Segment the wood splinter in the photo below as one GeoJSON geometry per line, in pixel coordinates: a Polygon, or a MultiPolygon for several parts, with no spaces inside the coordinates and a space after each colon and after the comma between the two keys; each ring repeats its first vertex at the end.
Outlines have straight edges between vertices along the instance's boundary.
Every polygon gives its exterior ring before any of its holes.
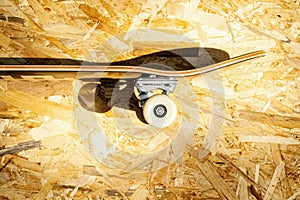
{"type": "Polygon", "coordinates": [[[23,151],[30,149],[36,148],[40,147],[41,143],[40,141],[26,141],[28,142],[23,142],[11,147],[3,148],[5,149],[0,149],[0,156],[3,156],[7,154],[11,154],[23,151]]]}

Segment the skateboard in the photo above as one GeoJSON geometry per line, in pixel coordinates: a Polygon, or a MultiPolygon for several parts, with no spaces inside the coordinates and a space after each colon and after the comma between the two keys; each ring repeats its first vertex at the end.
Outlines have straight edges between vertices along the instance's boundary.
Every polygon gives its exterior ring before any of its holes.
{"type": "Polygon", "coordinates": [[[82,106],[88,110],[103,113],[108,111],[114,106],[134,110],[140,120],[152,126],[159,128],[164,128],[169,126],[175,121],[177,114],[177,108],[176,104],[169,94],[173,92],[177,84],[179,78],[196,76],[260,57],[265,56],[265,50],[257,51],[230,58],[229,54],[224,50],[212,48],[196,48],[186,48],[167,50],[140,56],[135,58],[108,63],[90,62],[80,60],[70,59],[38,58],[0,58],[0,79],[50,80],[65,79],[78,79],[97,84],[95,95],[95,106],[92,108],[85,103],[83,99],[88,90],[91,85],[87,84],[80,89],[79,98],[82,106]]]}

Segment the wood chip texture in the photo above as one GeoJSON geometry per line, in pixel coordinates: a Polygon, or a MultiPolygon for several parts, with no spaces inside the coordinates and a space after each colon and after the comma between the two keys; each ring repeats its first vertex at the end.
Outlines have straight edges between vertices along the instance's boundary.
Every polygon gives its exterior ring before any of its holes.
{"type": "Polygon", "coordinates": [[[182,1],[178,0],[75,0],[0,0],[0,57],[37,58],[68,58],[104,62],[127,59],[164,49],[187,47],[211,47],[225,50],[233,57],[252,51],[263,50],[267,52],[265,57],[240,64],[198,77],[180,79],[174,93],[170,95],[178,105],[178,116],[173,125],[164,129],[156,129],[141,122],[133,111],[117,108],[104,113],[91,112],[83,108],[78,97],[79,91],[90,95],[85,101],[87,107],[95,109],[100,105],[94,105],[96,84],[87,85],[85,91],[80,90],[87,83],[72,79],[57,80],[39,79],[16,80],[9,76],[0,78],[0,152],[5,152],[0,155],[0,199],[18,200],[35,199],[222,199],[284,199],[295,200],[300,198],[300,52],[300,1],[274,0],[221,1],[199,0],[182,1]],[[30,141],[38,141],[38,148],[20,149],[20,144],[30,141]],[[18,147],[14,151],[5,151],[18,147]]]}

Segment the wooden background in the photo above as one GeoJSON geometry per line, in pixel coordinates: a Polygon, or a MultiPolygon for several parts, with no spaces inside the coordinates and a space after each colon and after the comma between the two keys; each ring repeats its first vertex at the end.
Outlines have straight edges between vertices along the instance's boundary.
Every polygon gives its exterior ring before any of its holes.
{"type": "MultiPolygon", "coordinates": [[[[174,94],[198,105],[197,115],[200,119],[191,143],[177,162],[173,162],[168,158],[146,157],[147,149],[153,150],[153,141],[165,141],[157,145],[164,145],[172,140],[175,132],[184,122],[177,121],[175,125],[157,133],[156,137],[141,144],[138,140],[128,140],[116,124],[116,119],[122,121],[122,115],[116,111],[96,116],[107,137],[113,142],[118,142],[118,147],[124,150],[110,157],[111,161],[127,167],[128,171],[124,172],[110,168],[94,159],[86,149],[79,138],[74,121],[74,99],[75,81],[70,80],[56,81],[12,80],[0,80],[0,143],[1,147],[0,172],[0,199],[161,199],[296,199],[300,198],[300,156],[299,151],[300,139],[300,44],[300,1],[271,0],[247,1],[149,0],[75,0],[0,0],[0,57],[13,57],[72,58],[96,61],[109,61],[128,58],[159,50],[178,47],[203,46],[224,49],[233,56],[252,51],[263,49],[267,51],[266,57],[218,71],[224,89],[225,106],[218,109],[225,112],[225,124],[220,135],[212,135],[214,144],[209,154],[202,159],[198,159],[199,152],[204,146],[211,123],[219,123],[211,120],[212,112],[212,94],[201,76],[183,81],[193,89],[193,95],[181,84],[174,94]],[[33,140],[40,141],[41,144],[31,144],[39,147],[16,153],[8,153],[9,149],[18,149],[17,144],[33,140]],[[138,163],[131,157],[133,152],[139,152],[143,161],[138,163]],[[151,170],[163,164],[164,168],[157,170],[151,170]]],[[[189,107],[182,106],[186,109],[179,113],[183,118],[189,114],[189,107]]],[[[82,119],[88,128],[88,119],[82,119]]]]}

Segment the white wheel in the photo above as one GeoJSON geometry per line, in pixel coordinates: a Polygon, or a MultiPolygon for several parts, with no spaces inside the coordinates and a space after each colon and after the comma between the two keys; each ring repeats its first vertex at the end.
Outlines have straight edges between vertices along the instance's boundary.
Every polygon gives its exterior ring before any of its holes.
{"type": "Polygon", "coordinates": [[[145,119],[148,123],[150,125],[158,128],[162,128],[166,127],[170,125],[175,121],[177,114],[177,107],[174,101],[168,96],[163,94],[159,94],[151,97],[146,101],[144,106],[143,109],[143,114],[145,119]]]}

